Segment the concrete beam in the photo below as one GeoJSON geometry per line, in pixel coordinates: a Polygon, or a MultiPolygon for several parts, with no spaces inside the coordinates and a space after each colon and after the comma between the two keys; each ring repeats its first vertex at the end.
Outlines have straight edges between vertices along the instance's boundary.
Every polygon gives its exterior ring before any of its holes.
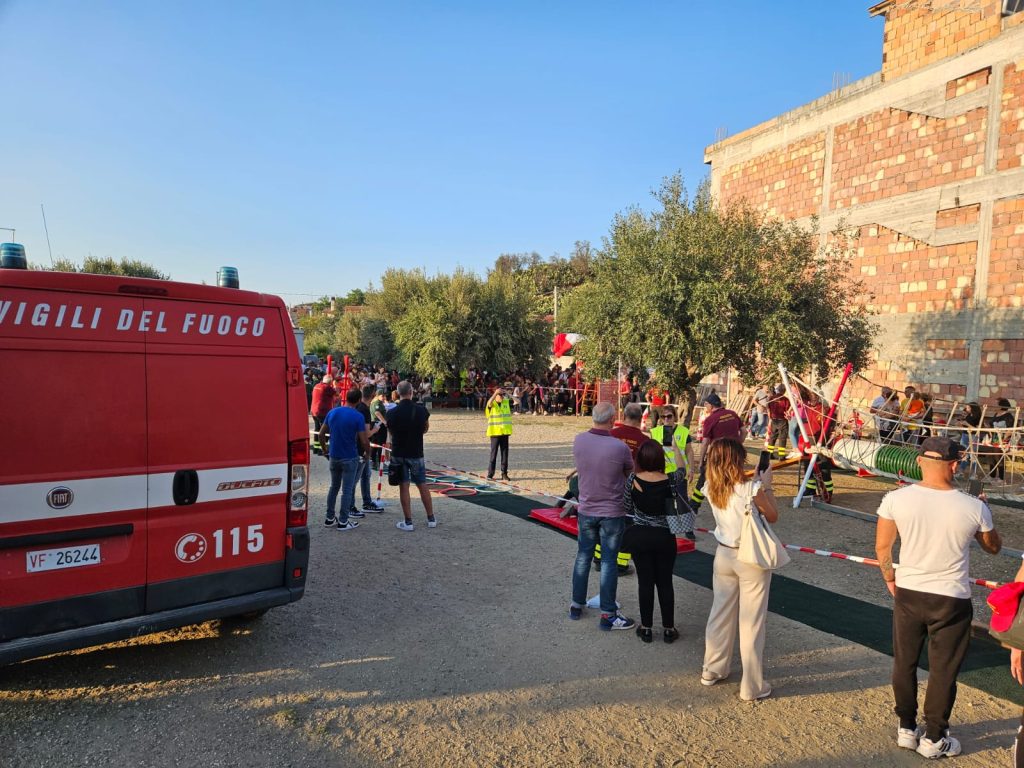
{"type": "Polygon", "coordinates": [[[984,157],[984,172],[988,174],[996,171],[1001,118],[1001,102],[1004,79],[1005,63],[997,66],[993,66],[988,88],[989,89],[987,105],[986,139],[984,157]]]}
{"type": "Polygon", "coordinates": [[[908,112],[934,118],[945,119],[966,113],[971,110],[988,106],[990,101],[989,92],[992,86],[985,86],[962,96],[947,100],[945,96],[945,81],[923,93],[901,102],[894,103],[888,106],[908,112]]]}
{"type": "MultiPolygon", "coordinates": [[[[840,222],[853,227],[874,224],[880,224],[904,233],[930,245],[938,245],[965,241],[959,238],[965,234],[964,228],[951,228],[955,232],[935,229],[935,211],[994,201],[1003,198],[1019,196],[1024,187],[1024,168],[1019,168],[940,187],[905,194],[832,212],[820,218],[822,231],[832,231],[840,222]]],[[[991,227],[991,207],[989,213],[989,227],[991,227]]],[[[984,210],[981,215],[982,225],[985,219],[984,210]]]]}

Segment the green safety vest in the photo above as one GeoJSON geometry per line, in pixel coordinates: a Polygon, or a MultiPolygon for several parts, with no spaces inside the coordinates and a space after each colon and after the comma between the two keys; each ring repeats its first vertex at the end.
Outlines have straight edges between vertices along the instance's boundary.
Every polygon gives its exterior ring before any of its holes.
{"type": "MultiPolygon", "coordinates": [[[[673,441],[679,448],[685,463],[686,459],[685,449],[689,434],[689,429],[681,425],[676,425],[673,435],[673,441]]],[[[665,454],[666,470],[667,474],[676,471],[677,467],[673,447],[662,445],[665,454]]],[[[661,424],[651,429],[651,438],[661,444],[663,443],[664,428],[661,424]]],[[[683,469],[689,469],[685,465],[683,469]]]]}
{"type": "Polygon", "coordinates": [[[500,403],[495,403],[485,408],[485,414],[487,418],[487,437],[499,436],[512,434],[512,420],[510,400],[504,397],[500,403]]]}

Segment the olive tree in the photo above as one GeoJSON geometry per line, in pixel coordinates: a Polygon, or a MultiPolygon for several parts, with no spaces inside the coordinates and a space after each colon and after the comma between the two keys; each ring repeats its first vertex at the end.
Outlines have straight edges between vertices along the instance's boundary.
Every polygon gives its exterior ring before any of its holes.
{"type": "Polygon", "coordinates": [[[621,362],[640,370],[654,366],[659,381],[674,391],[688,394],[692,410],[696,387],[704,377],[731,366],[749,384],[765,375],[777,362],[797,371],[813,370],[824,378],[849,361],[859,368],[866,362],[875,328],[864,308],[853,301],[864,287],[850,276],[850,247],[842,231],[820,239],[816,228],[771,219],[745,205],[715,206],[705,183],[691,200],[679,175],[665,179],[654,195],[658,205],[649,214],[635,208],[617,215],[592,265],[593,277],[570,294],[565,303],[566,326],[584,335],[576,350],[592,373],[614,377],[621,362]]]}

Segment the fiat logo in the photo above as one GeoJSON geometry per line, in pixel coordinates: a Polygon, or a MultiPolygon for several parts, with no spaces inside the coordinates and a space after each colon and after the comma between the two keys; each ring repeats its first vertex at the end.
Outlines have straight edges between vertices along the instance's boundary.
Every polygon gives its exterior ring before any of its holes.
{"type": "Polygon", "coordinates": [[[74,494],[72,490],[66,487],[58,487],[50,490],[45,498],[48,506],[56,510],[64,509],[70,506],[73,502],[74,498],[74,494]]]}

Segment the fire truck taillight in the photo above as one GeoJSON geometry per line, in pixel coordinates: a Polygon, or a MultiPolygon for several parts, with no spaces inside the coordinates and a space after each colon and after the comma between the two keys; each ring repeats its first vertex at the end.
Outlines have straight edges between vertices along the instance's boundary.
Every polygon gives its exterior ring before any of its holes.
{"type": "Polygon", "coordinates": [[[307,525],[308,479],[309,445],[308,439],[289,442],[289,473],[290,481],[287,523],[287,527],[299,527],[307,525]]]}

